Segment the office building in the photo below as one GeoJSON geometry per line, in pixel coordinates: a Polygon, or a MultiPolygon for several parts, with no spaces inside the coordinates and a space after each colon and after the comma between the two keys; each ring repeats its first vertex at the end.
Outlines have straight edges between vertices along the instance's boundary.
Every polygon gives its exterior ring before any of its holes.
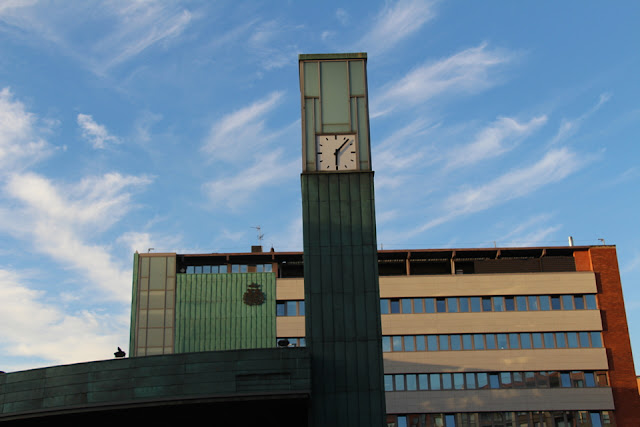
{"type": "MultiPolygon", "coordinates": [[[[572,246],[562,247],[470,249],[432,249],[401,251],[378,251],[382,339],[387,425],[405,426],[640,426],[638,392],[625,314],[615,246],[572,246]]],[[[303,254],[298,252],[262,252],[255,246],[252,253],[207,254],[138,254],[138,285],[148,277],[159,284],[144,285],[137,290],[131,347],[135,356],[218,349],[246,346],[274,347],[285,339],[289,345],[281,351],[306,346],[303,254]],[[246,306],[242,299],[253,280],[260,285],[268,302],[259,316],[242,315],[236,308],[213,308],[224,301],[223,293],[238,307],[246,306]],[[153,278],[154,262],[168,271],[153,278]],[[195,335],[206,336],[195,347],[187,345],[195,335]],[[199,295],[211,295],[208,310],[199,295]],[[198,308],[221,314],[198,313],[198,308]]]]}

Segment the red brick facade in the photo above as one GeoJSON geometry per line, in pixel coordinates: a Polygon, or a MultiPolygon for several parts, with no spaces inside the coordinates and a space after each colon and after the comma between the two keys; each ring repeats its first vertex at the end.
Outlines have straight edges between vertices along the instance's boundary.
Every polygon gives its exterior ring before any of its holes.
{"type": "Polygon", "coordinates": [[[583,251],[574,251],[577,271],[591,271],[595,273],[598,290],[598,304],[602,315],[603,327],[603,341],[606,348],[609,366],[609,378],[612,389],[615,407],[615,418],[618,426],[640,426],[640,399],[631,348],[616,252],[615,247],[609,246],[588,248],[583,251]]]}

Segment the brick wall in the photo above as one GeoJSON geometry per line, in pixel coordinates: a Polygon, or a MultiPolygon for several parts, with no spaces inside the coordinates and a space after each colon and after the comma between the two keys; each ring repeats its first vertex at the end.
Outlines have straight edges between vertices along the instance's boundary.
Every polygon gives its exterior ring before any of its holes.
{"type": "Polygon", "coordinates": [[[603,339],[607,352],[609,367],[609,376],[614,399],[616,420],[618,426],[640,426],[640,399],[632,354],[620,277],[615,246],[591,247],[584,251],[577,251],[574,253],[577,271],[594,271],[598,290],[598,302],[603,322],[603,339]]]}

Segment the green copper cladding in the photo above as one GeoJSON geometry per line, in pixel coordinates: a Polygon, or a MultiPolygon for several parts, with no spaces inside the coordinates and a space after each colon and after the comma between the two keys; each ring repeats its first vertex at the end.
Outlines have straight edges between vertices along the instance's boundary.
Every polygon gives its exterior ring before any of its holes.
{"type": "Polygon", "coordinates": [[[306,333],[307,345],[312,354],[313,414],[315,426],[336,425],[362,426],[382,425],[385,412],[381,342],[381,330],[376,242],[373,172],[302,174],[302,182],[306,319],[306,333]]]}
{"type": "Polygon", "coordinates": [[[301,55],[299,64],[302,114],[303,172],[317,171],[315,156],[317,135],[340,134],[356,134],[358,142],[358,156],[359,170],[371,170],[366,72],[366,53],[356,53],[352,54],[323,54],[301,55]]]}
{"type": "Polygon", "coordinates": [[[176,302],[175,353],[276,347],[276,303],[275,277],[274,273],[234,273],[230,274],[177,274],[176,302]],[[244,297],[247,292],[252,292],[250,284],[258,284],[265,300],[259,305],[249,305],[245,303],[244,297]]]}

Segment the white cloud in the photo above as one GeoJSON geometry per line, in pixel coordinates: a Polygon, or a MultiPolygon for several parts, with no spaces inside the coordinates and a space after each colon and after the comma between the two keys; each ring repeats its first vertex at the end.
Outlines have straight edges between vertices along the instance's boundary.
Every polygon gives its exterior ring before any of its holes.
{"type": "Polygon", "coordinates": [[[427,163],[435,158],[434,148],[427,141],[426,135],[439,124],[432,124],[428,121],[422,118],[418,118],[406,125],[395,130],[388,136],[378,144],[374,146],[372,155],[375,160],[375,169],[383,174],[390,172],[405,171],[420,162],[423,167],[427,163]],[[425,159],[428,155],[431,160],[427,161],[425,159]]]}
{"type": "Polygon", "coordinates": [[[8,87],[0,90],[0,170],[2,174],[10,171],[24,168],[48,156],[52,150],[50,145],[37,134],[37,118],[31,113],[26,111],[24,105],[18,101],[14,101],[12,94],[8,87]]]}
{"type": "Polygon", "coordinates": [[[468,166],[485,159],[498,156],[513,149],[520,141],[530,135],[537,130],[547,122],[547,117],[543,115],[531,119],[527,122],[519,122],[515,119],[508,117],[500,117],[495,121],[480,131],[471,143],[455,148],[448,153],[449,158],[446,165],[448,169],[468,166]]]}
{"type": "Polygon", "coordinates": [[[506,64],[512,60],[514,54],[498,50],[488,50],[486,42],[476,47],[470,48],[438,61],[423,64],[414,69],[398,81],[383,87],[378,97],[372,97],[372,117],[380,116],[388,113],[397,108],[408,108],[422,103],[430,99],[445,93],[456,94],[471,94],[479,92],[492,86],[497,83],[496,70],[498,66],[506,64]]]}
{"type": "Polygon", "coordinates": [[[299,172],[300,164],[299,159],[287,160],[283,157],[283,149],[270,152],[259,157],[253,165],[231,177],[218,179],[204,184],[203,188],[215,207],[227,206],[232,209],[236,209],[248,202],[255,193],[261,191],[263,188],[293,177],[299,172]]]}
{"type": "Polygon", "coordinates": [[[343,25],[347,25],[349,21],[349,15],[347,11],[339,7],[336,11],[336,17],[339,22],[343,25]]]}
{"type": "Polygon", "coordinates": [[[98,52],[105,60],[102,66],[109,68],[126,61],[158,43],[177,37],[187,28],[193,18],[192,13],[187,10],[173,7],[170,3],[159,1],[134,2],[124,1],[111,3],[112,11],[118,20],[114,31],[98,43],[93,46],[93,50],[98,52]]]}
{"type": "Polygon", "coordinates": [[[358,50],[366,51],[375,55],[379,55],[388,50],[404,39],[415,33],[427,22],[435,16],[433,9],[434,2],[422,0],[400,0],[395,2],[386,2],[384,7],[371,25],[371,30],[364,35],[356,45],[358,50]]]}
{"type": "Polygon", "coordinates": [[[212,159],[230,161],[241,158],[245,160],[250,152],[274,138],[278,134],[267,131],[264,117],[278,106],[283,96],[283,92],[273,92],[266,97],[223,117],[212,125],[208,136],[203,146],[203,151],[209,155],[212,159]]]}
{"type": "Polygon", "coordinates": [[[108,142],[120,143],[119,138],[110,134],[104,125],[101,125],[96,122],[91,115],[82,114],[78,114],[77,119],[77,123],[80,127],[82,132],[82,137],[88,141],[96,149],[104,149],[108,142]]]}
{"type": "MultiPolygon", "coordinates": [[[[128,342],[127,325],[128,317],[123,313],[119,315],[92,312],[87,310],[76,312],[66,312],[61,309],[59,302],[51,302],[43,292],[30,289],[25,284],[26,279],[15,272],[0,268],[0,292],[2,296],[3,308],[0,312],[0,322],[3,326],[3,332],[0,338],[0,350],[6,356],[38,358],[43,360],[42,365],[81,362],[111,358],[117,346],[126,347],[128,342]]],[[[2,366],[6,370],[17,370],[24,368],[17,363],[16,366],[2,366]]],[[[27,368],[34,368],[32,362],[27,368]]]]}
{"type": "Polygon", "coordinates": [[[34,2],[18,7],[0,6],[0,19],[9,25],[0,28],[23,38],[34,38],[39,41],[44,40],[89,68],[98,75],[103,75],[112,68],[129,60],[145,51],[175,39],[187,29],[194,17],[191,12],[173,3],[158,0],[132,1],[117,0],[106,2],[59,3],[34,2]]]}
{"type": "Polygon", "coordinates": [[[477,212],[488,209],[494,206],[531,193],[549,184],[562,180],[582,167],[585,161],[572,151],[563,148],[552,150],[546,153],[543,158],[532,165],[510,171],[488,183],[480,186],[459,191],[448,197],[443,203],[442,210],[447,213],[430,221],[414,230],[410,234],[422,232],[451,220],[460,216],[477,212]]]}
{"type": "Polygon", "coordinates": [[[550,145],[554,145],[566,140],[573,136],[580,128],[585,121],[602,107],[606,103],[610,100],[612,94],[604,93],[600,95],[597,104],[580,116],[572,120],[564,119],[561,124],[556,134],[552,140],[550,145]]]}
{"type": "Polygon", "coordinates": [[[0,229],[20,239],[30,242],[35,250],[49,256],[60,264],[77,271],[87,279],[87,288],[98,290],[110,298],[127,302],[130,297],[130,275],[129,266],[122,266],[112,255],[109,246],[92,243],[91,239],[117,222],[133,208],[131,198],[133,190],[150,184],[150,179],[146,177],[125,176],[115,173],[86,178],[74,185],[59,185],[42,176],[31,173],[11,175],[4,189],[7,198],[12,201],[12,208],[0,209],[0,229]]]}

